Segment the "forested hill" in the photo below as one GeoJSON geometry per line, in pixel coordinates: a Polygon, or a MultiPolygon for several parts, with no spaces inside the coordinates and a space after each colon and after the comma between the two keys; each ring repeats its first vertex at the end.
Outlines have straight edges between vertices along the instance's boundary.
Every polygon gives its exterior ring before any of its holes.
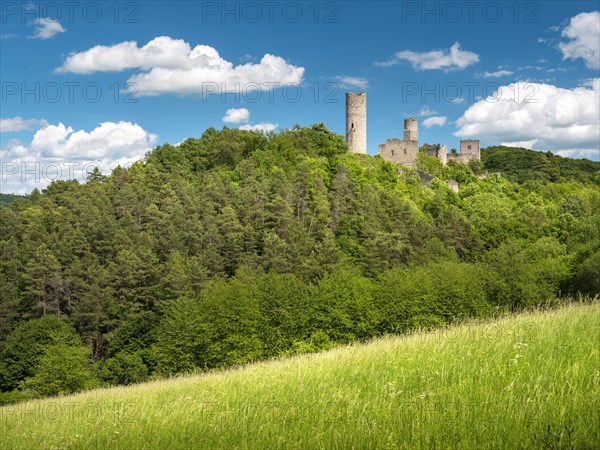
{"type": "Polygon", "coordinates": [[[481,154],[482,161],[486,169],[491,172],[501,172],[503,176],[514,182],[522,183],[528,181],[540,181],[544,182],[571,181],[590,182],[600,185],[600,163],[585,159],[573,159],[562,157],[551,152],[544,153],[526,149],[501,146],[493,146],[482,149],[481,154]]]}
{"type": "MultiPolygon", "coordinates": [[[[319,124],[268,135],[231,129],[208,129],[199,139],[188,139],[179,146],[161,145],[127,170],[117,169],[109,176],[93,173],[86,184],[64,180],[0,208],[0,386],[2,401],[70,392],[94,385],[127,383],[166,374],[224,366],[311,350],[420,327],[433,327],[467,316],[486,316],[498,310],[512,310],[553,301],[558,294],[600,293],[600,191],[597,184],[559,178],[554,183],[544,179],[520,185],[501,177],[477,178],[480,167],[451,163],[441,169],[439,161],[422,155],[418,166],[440,176],[424,187],[415,171],[393,165],[373,156],[347,154],[343,138],[319,124]],[[446,186],[445,178],[460,181],[459,195],[446,186]]],[[[575,180],[586,179],[584,169],[575,180]]]]}
{"type": "Polygon", "coordinates": [[[4,194],[0,193],[0,207],[10,204],[14,199],[19,197],[19,196],[12,194],[4,194]]]}

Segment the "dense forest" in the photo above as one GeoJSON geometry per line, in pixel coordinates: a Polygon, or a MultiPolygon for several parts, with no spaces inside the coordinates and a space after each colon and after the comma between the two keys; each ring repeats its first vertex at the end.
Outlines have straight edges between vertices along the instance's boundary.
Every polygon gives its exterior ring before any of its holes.
{"type": "Polygon", "coordinates": [[[9,204],[15,199],[21,198],[24,196],[20,196],[12,194],[4,194],[0,193],[0,207],[5,206],[9,204]]]}
{"type": "Polygon", "coordinates": [[[439,161],[421,153],[418,168],[437,177],[423,185],[417,171],[388,163],[377,157],[347,153],[343,138],[320,124],[268,134],[230,129],[207,129],[200,138],[189,138],[178,146],[161,145],[127,169],[117,168],[108,177],[94,170],[86,182],[56,181],[42,191],[4,201],[0,209],[0,401],[5,403],[75,391],[96,386],[134,383],[155,377],[235,365],[263,359],[308,352],[388,334],[443,325],[470,317],[483,317],[555,302],[562,297],[600,293],[600,163],[573,160],[527,150],[493,147],[482,150],[482,163],[440,165],[439,161]],[[460,191],[455,193],[444,181],[458,180],[460,191]]]}
{"type": "Polygon", "coordinates": [[[483,163],[489,172],[499,172],[511,181],[522,183],[529,181],[560,182],[570,181],[593,182],[600,184],[600,173],[598,169],[598,163],[585,159],[572,159],[559,156],[548,151],[544,153],[521,148],[495,146],[483,149],[481,155],[483,163]]]}

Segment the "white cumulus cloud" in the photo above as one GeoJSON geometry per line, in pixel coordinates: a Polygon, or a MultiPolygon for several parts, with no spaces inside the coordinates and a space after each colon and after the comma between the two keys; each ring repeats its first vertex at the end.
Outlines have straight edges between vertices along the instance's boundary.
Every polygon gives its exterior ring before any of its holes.
{"type": "Polygon", "coordinates": [[[563,149],[565,150],[560,150],[555,153],[560,156],[572,158],[585,158],[597,161],[600,161],[600,149],[563,149]]]}
{"type": "Polygon", "coordinates": [[[54,36],[59,33],[66,32],[65,28],[57,21],[53,20],[49,18],[37,18],[32,21],[35,25],[35,29],[34,34],[30,37],[33,39],[48,39],[54,36]]]}
{"type": "Polygon", "coordinates": [[[337,76],[336,79],[342,89],[359,89],[365,91],[369,86],[369,81],[365,78],[360,77],[344,76],[337,76]]]}
{"type": "Polygon", "coordinates": [[[47,121],[44,119],[24,119],[19,116],[12,118],[0,119],[0,133],[11,132],[17,132],[33,128],[47,125],[47,121]]]}
{"type": "Polygon", "coordinates": [[[247,108],[243,108],[235,109],[237,108],[227,109],[226,114],[223,118],[223,122],[232,123],[245,123],[249,121],[250,116],[250,112],[247,108]]]}
{"type": "Polygon", "coordinates": [[[286,84],[297,85],[303,81],[304,68],[289,64],[281,57],[265,53],[259,63],[248,63],[236,65],[222,58],[215,48],[205,45],[198,45],[193,48],[183,40],[161,35],[140,48],[136,41],[129,41],[109,46],[96,46],[86,51],[70,54],[62,66],[55,70],[59,73],[69,73],[88,74],[98,72],[115,72],[131,69],[139,69],[143,71],[129,77],[128,82],[136,85],[139,95],[159,95],[165,93],[173,93],[181,95],[202,94],[209,94],[221,92],[243,92],[259,90],[269,90],[286,84]]]}
{"type": "Polygon", "coordinates": [[[573,59],[582,58],[585,62],[586,66],[592,69],[600,69],[600,11],[585,13],[581,13],[571,18],[569,25],[562,30],[562,36],[569,39],[569,41],[559,43],[559,49],[562,51],[563,59],[573,59]]]}
{"type": "Polygon", "coordinates": [[[39,130],[35,133],[30,146],[30,151],[43,157],[65,159],[69,160],[87,158],[92,160],[110,158],[116,159],[123,156],[130,156],[134,153],[143,155],[157,139],[156,135],[150,134],[137,124],[122,121],[117,123],[111,122],[104,122],[90,132],[82,130],[75,131],[72,127],[67,127],[61,123],[57,125],[49,125],[39,130]]]}
{"type": "Polygon", "coordinates": [[[538,141],[538,139],[530,139],[532,140],[521,141],[505,142],[501,142],[501,144],[500,145],[509,147],[522,148],[532,149],[538,141]]]}
{"type": "Polygon", "coordinates": [[[255,125],[247,124],[239,127],[240,130],[255,131],[259,131],[266,132],[273,131],[277,128],[278,124],[276,124],[265,122],[260,122],[262,123],[254,124],[255,125]]]}
{"type": "Polygon", "coordinates": [[[423,106],[417,115],[425,117],[435,115],[437,112],[433,110],[427,106],[423,106]]]}
{"type": "Polygon", "coordinates": [[[536,150],[543,150],[600,153],[600,77],[587,82],[583,85],[570,89],[558,87],[550,84],[519,82],[500,87],[492,96],[481,100],[469,107],[457,121],[458,130],[454,134],[459,137],[478,138],[511,146],[527,146],[536,150]]]}
{"type": "Polygon", "coordinates": [[[409,62],[415,70],[433,70],[442,69],[445,71],[458,70],[463,69],[479,61],[479,54],[470,51],[462,50],[459,43],[455,42],[448,51],[440,50],[436,50],[425,52],[416,52],[408,50],[397,52],[392,59],[382,62],[377,62],[374,64],[383,67],[388,67],[396,65],[405,60],[409,62]]]}
{"type": "Polygon", "coordinates": [[[122,122],[104,122],[91,131],[77,130],[63,124],[48,125],[36,132],[28,145],[12,139],[0,151],[0,156],[3,162],[2,186],[3,192],[28,193],[35,187],[41,189],[56,179],[75,179],[83,180],[85,176],[84,167],[98,166],[107,174],[118,165],[125,165],[140,159],[153,148],[157,141],[157,135],[150,133],[137,124],[122,122]]]}
{"type": "Polygon", "coordinates": [[[429,128],[433,126],[442,126],[446,125],[447,117],[443,116],[434,116],[426,119],[422,122],[422,125],[427,128],[429,128]]]}

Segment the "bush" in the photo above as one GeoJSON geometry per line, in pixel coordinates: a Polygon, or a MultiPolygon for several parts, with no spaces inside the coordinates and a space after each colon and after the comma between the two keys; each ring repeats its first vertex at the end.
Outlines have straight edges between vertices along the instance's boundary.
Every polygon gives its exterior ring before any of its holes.
{"type": "Polygon", "coordinates": [[[382,274],[378,280],[377,307],[381,316],[380,329],[381,333],[398,333],[417,328],[430,328],[462,318],[486,315],[492,311],[487,301],[485,285],[486,274],[483,268],[477,264],[471,264],[447,261],[449,262],[434,263],[419,267],[407,269],[395,269],[382,274]]]}
{"type": "Polygon", "coordinates": [[[15,403],[26,400],[28,398],[19,391],[20,390],[15,389],[7,392],[0,392],[0,405],[3,405],[15,403]]]}
{"type": "Polygon", "coordinates": [[[159,326],[157,334],[157,341],[153,347],[153,352],[157,361],[157,369],[160,373],[168,375],[191,371],[197,367],[201,367],[203,362],[201,353],[205,337],[209,326],[201,317],[202,312],[198,300],[187,298],[181,298],[171,303],[166,309],[165,314],[159,326]]]}
{"type": "Polygon", "coordinates": [[[600,251],[597,251],[584,260],[578,268],[577,268],[572,285],[572,290],[575,291],[590,295],[598,295],[600,292],[600,251]]]}
{"type": "Polygon", "coordinates": [[[510,240],[491,252],[486,257],[487,265],[495,277],[489,279],[488,289],[491,301],[495,304],[514,311],[542,304],[552,300],[558,295],[561,285],[569,279],[570,271],[570,258],[566,253],[566,247],[554,238],[544,237],[532,244],[522,240],[510,240]]]}
{"type": "Polygon", "coordinates": [[[233,279],[229,282],[223,281],[215,282],[207,286],[200,299],[183,298],[175,301],[168,307],[157,334],[157,341],[154,347],[159,372],[167,374],[239,364],[262,358],[263,346],[260,339],[259,324],[260,318],[256,284],[233,279]]]}
{"type": "Polygon", "coordinates": [[[68,344],[80,344],[80,339],[71,325],[67,322],[55,316],[44,316],[44,317],[23,322],[8,336],[5,346],[0,356],[0,390],[9,391],[18,387],[20,381],[33,375],[39,359],[45,352],[48,346],[54,342],[54,336],[58,334],[68,344]]]}
{"type": "Polygon", "coordinates": [[[283,353],[282,356],[288,356],[323,351],[332,348],[333,344],[327,334],[323,330],[318,330],[312,334],[308,340],[294,341],[290,349],[283,353]]]}
{"type": "Polygon", "coordinates": [[[260,311],[260,337],[264,346],[264,357],[271,357],[277,356],[287,351],[292,347],[294,342],[301,341],[308,337],[308,322],[309,318],[308,303],[311,292],[307,284],[290,274],[283,275],[275,274],[270,274],[261,278],[258,282],[258,299],[260,311]]]}
{"type": "Polygon", "coordinates": [[[128,354],[130,355],[135,354],[141,358],[144,365],[150,369],[154,368],[156,364],[152,350],[152,346],[156,340],[156,336],[157,326],[160,320],[157,313],[149,311],[145,311],[128,318],[122,323],[112,336],[108,344],[109,356],[113,357],[120,353],[128,354]]]}
{"type": "Polygon", "coordinates": [[[348,342],[373,337],[376,333],[378,321],[378,313],[374,303],[374,285],[371,280],[348,272],[343,272],[327,276],[320,282],[311,300],[311,329],[315,331],[322,331],[334,342],[348,342]]]}
{"type": "Polygon", "coordinates": [[[60,342],[47,348],[36,367],[34,376],[26,379],[21,386],[26,390],[32,390],[34,396],[53,396],[63,394],[69,394],[95,387],[97,382],[90,369],[90,350],[84,346],[74,346],[60,342]]]}
{"type": "Polygon", "coordinates": [[[102,363],[98,371],[99,376],[101,380],[110,385],[127,385],[144,381],[148,376],[148,368],[144,363],[140,355],[120,352],[113,357],[108,359],[102,363]]]}

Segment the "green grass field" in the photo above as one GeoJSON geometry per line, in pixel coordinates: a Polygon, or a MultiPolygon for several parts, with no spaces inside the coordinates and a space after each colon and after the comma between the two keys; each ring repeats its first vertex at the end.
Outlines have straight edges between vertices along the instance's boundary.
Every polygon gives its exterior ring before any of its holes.
{"type": "Polygon", "coordinates": [[[0,409],[1,448],[125,448],[129,449],[180,448],[411,448],[566,448],[583,449],[600,448],[600,302],[590,304],[564,307],[558,310],[525,314],[482,324],[469,324],[436,332],[381,339],[365,344],[338,348],[327,352],[256,364],[233,370],[161,381],[129,387],[95,390],[74,396],[34,401],[0,409]]]}

